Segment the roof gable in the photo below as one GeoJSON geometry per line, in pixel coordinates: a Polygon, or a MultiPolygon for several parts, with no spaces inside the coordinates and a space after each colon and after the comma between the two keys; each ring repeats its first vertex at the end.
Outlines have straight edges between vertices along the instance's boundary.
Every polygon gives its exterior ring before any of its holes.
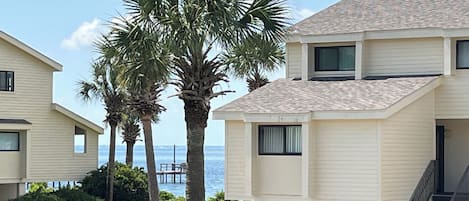
{"type": "Polygon", "coordinates": [[[69,118],[81,124],[98,133],[98,134],[102,134],[104,133],[104,129],[100,126],[99,126],[85,118],[60,105],[56,103],[52,103],[51,106],[52,109],[59,112],[69,118]]]}
{"type": "Polygon", "coordinates": [[[46,64],[56,71],[62,71],[62,65],[59,63],[39,52],[24,43],[9,35],[2,31],[0,31],[0,39],[2,39],[12,45],[25,52],[29,55],[37,59],[46,64]]]}
{"type": "Polygon", "coordinates": [[[337,34],[354,33],[372,31],[395,30],[435,28],[448,29],[469,28],[469,0],[343,0],[335,4],[292,26],[289,31],[293,34],[308,35],[318,35],[337,34]]]}

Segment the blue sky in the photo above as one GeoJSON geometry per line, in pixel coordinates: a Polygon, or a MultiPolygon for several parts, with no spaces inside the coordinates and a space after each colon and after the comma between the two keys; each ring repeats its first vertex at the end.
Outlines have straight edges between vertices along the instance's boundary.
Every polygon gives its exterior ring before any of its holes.
{"type": "MultiPolygon", "coordinates": [[[[91,120],[99,125],[103,125],[105,112],[100,102],[84,103],[77,95],[77,81],[86,80],[90,73],[90,64],[96,56],[96,52],[92,46],[93,42],[98,35],[106,30],[105,22],[110,20],[119,13],[125,13],[122,1],[118,0],[91,0],[69,1],[50,0],[36,1],[5,1],[0,8],[0,29],[60,63],[64,66],[63,71],[54,73],[54,101],[91,120]]],[[[159,124],[153,126],[154,143],[158,145],[169,145],[173,144],[182,145],[186,144],[186,138],[184,117],[182,101],[176,98],[166,98],[176,92],[170,89],[164,93],[162,104],[167,108],[167,112],[161,114],[161,120],[159,124]]],[[[290,7],[293,18],[298,21],[335,3],[338,0],[286,0],[290,7]]],[[[247,93],[246,86],[243,80],[231,80],[231,82],[223,85],[223,89],[231,89],[237,92],[212,100],[212,109],[219,107],[247,93]]],[[[205,145],[224,145],[224,122],[210,119],[206,131],[205,145]]],[[[284,69],[269,76],[271,80],[284,77],[284,69]]],[[[108,129],[105,129],[105,135],[100,136],[100,144],[108,144],[108,129]]],[[[117,139],[119,145],[121,140],[117,139]]]]}

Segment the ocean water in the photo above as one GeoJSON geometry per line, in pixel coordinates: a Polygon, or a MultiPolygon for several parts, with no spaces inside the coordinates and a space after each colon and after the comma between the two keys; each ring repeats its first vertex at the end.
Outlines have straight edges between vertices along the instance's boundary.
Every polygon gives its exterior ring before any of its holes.
{"type": "MultiPolygon", "coordinates": [[[[205,146],[205,184],[206,196],[212,196],[218,191],[222,191],[224,187],[224,146],[205,146]]],[[[173,163],[173,146],[154,146],[155,151],[156,165],[158,171],[161,163],[173,163]]],[[[179,196],[185,196],[185,183],[179,184],[161,183],[159,176],[158,178],[160,190],[164,190],[179,196]]],[[[134,148],[134,166],[137,166],[146,168],[146,159],[144,145],[136,145],[134,148]]],[[[108,159],[109,145],[99,145],[99,165],[106,163],[108,159]]],[[[186,161],[186,146],[176,146],[176,154],[175,152],[176,163],[182,163],[186,161]]],[[[117,145],[116,150],[116,160],[125,164],[126,145],[117,145]]],[[[168,175],[168,181],[172,180],[168,175]]],[[[182,176],[184,182],[185,176],[182,176]]]]}

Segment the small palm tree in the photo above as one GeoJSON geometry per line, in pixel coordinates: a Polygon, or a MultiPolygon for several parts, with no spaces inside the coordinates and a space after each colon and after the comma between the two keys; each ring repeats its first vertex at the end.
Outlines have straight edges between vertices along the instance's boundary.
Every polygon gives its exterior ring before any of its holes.
{"type": "Polygon", "coordinates": [[[285,53],[284,49],[280,43],[268,41],[257,35],[248,39],[247,39],[235,46],[234,46],[227,52],[223,56],[224,62],[228,64],[227,70],[232,76],[242,79],[246,79],[248,86],[248,91],[251,92],[269,83],[269,80],[264,73],[273,72],[279,69],[281,65],[285,63],[285,53]]]}
{"type": "Polygon", "coordinates": [[[106,117],[104,121],[110,126],[110,141],[109,150],[108,173],[106,187],[106,201],[113,201],[113,188],[115,169],[116,132],[117,127],[121,122],[124,109],[126,105],[126,91],[119,87],[117,67],[116,68],[115,58],[111,57],[107,45],[104,40],[98,43],[98,47],[102,56],[97,61],[92,64],[92,77],[91,81],[81,81],[78,83],[80,88],[79,95],[86,101],[93,99],[101,101],[105,107],[106,113],[106,117]]]}
{"type": "Polygon", "coordinates": [[[140,138],[140,133],[141,129],[139,124],[140,122],[137,115],[130,111],[126,111],[126,115],[122,123],[121,127],[122,129],[122,133],[123,143],[126,143],[126,165],[133,167],[133,156],[134,146],[137,141],[140,141],[139,136],[140,138]]]}
{"type": "Polygon", "coordinates": [[[121,84],[125,86],[130,93],[130,107],[138,116],[143,126],[148,176],[149,201],[159,201],[159,192],[157,180],[153,143],[152,130],[151,125],[157,115],[166,109],[159,104],[161,94],[169,75],[169,67],[171,58],[164,46],[165,42],[162,38],[159,32],[149,31],[151,27],[131,19],[120,18],[119,22],[114,22],[111,37],[112,45],[117,49],[121,63],[126,67],[121,70],[121,84]]]}

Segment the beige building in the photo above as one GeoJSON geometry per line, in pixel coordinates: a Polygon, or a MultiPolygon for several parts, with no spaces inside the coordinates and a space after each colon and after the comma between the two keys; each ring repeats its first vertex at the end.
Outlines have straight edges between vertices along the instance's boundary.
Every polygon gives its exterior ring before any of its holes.
{"type": "Polygon", "coordinates": [[[343,0],[290,27],[286,43],[287,60],[286,78],[275,81],[213,111],[213,119],[225,120],[225,197],[229,200],[278,201],[284,200],[301,201],[371,201],[448,200],[452,197],[469,195],[469,176],[465,172],[469,159],[469,15],[469,0],[343,0]]]}
{"type": "Polygon", "coordinates": [[[15,198],[25,192],[25,183],[30,182],[65,181],[76,181],[82,179],[88,171],[98,168],[98,135],[103,133],[103,128],[59,105],[52,102],[53,73],[62,70],[62,66],[58,63],[31,48],[14,38],[0,31],[0,201],[15,198]],[[84,149],[75,150],[75,140],[84,141],[84,149]]]}

